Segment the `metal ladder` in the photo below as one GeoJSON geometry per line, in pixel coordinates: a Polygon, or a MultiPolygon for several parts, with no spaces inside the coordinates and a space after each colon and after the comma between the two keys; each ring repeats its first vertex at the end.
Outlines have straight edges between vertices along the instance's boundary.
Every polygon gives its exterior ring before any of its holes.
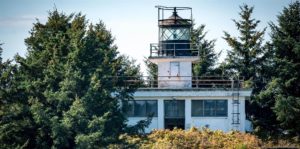
{"type": "Polygon", "coordinates": [[[237,80],[232,79],[232,126],[233,130],[239,130],[240,124],[240,114],[239,107],[240,103],[239,98],[240,82],[239,78],[237,78],[237,80]]]}

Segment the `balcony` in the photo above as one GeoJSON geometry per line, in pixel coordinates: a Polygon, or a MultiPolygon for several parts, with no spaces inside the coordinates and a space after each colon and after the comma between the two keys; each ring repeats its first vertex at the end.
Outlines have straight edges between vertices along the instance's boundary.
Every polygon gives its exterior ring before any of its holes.
{"type": "Polygon", "coordinates": [[[177,57],[199,57],[199,49],[200,49],[198,44],[184,43],[151,43],[150,46],[150,58],[158,58],[177,57]]]}
{"type": "Polygon", "coordinates": [[[235,79],[229,78],[231,77],[213,76],[206,76],[202,77],[196,76],[164,76],[152,77],[146,76],[142,76],[140,77],[126,77],[126,86],[137,85],[137,84],[141,87],[139,88],[144,88],[155,89],[153,88],[162,89],[174,88],[179,89],[197,88],[206,89],[232,89],[241,88],[248,88],[244,86],[244,82],[243,78],[235,79]]]}

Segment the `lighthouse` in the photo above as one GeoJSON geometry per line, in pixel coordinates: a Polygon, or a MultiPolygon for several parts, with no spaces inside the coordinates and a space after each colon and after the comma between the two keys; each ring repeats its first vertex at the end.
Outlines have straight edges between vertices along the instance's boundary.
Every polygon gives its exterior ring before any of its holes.
{"type": "Polygon", "coordinates": [[[138,79],[145,82],[134,94],[134,100],[129,100],[128,125],[134,125],[150,116],[152,117],[151,122],[145,131],[148,133],[155,129],[174,129],[172,128],[188,129],[192,127],[206,127],[215,130],[219,130],[228,131],[232,130],[247,131],[251,123],[246,119],[245,106],[245,102],[251,95],[252,89],[243,86],[243,80],[239,79],[235,79],[230,76],[193,76],[192,69],[193,63],[199,62],[201,47],[196,43],[191,43],[191,36],[193,24],[192,12],[192,8],[188,7],[171,7],[157,6],[158,12],[158,43],[150,43],[150,54],[148,59],[159,67],[157,77],[145,77],[148,78],[155,78],[155,80],[138,79]]]}
{"type": "Polygon", "coordinates": [[[190,88],[192,85],[192,63],[200,59],[198,55],[200,49],[195,49],[196,46],[191,43],[191,33],[193,24],[192,19],[192,8],[188,7],[166,7],[158,6],[158,26],[159,30],[158,37],[158,43],[154,43],[150,44],[150,53],[149,60],[154,63],[158,65],[158,87],[163,88],[190,88]],[[185,18],[179,15],[180,13],[185,14],[185,18]],[[170,15],[166,17],[166,15],[170,15]]]}

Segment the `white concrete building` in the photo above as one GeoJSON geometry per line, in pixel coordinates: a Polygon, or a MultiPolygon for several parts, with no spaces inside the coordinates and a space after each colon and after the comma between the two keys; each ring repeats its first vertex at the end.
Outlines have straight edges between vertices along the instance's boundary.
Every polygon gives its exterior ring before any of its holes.
{"type": "Polygon", "coordinates": [[[228,131],[232,129],[245,131],[247,123],[245,112],[245,101],[251,94],[251,89],[243,88],[242,81],[237,78],[221,77],[198,77],[192,75],[192,64],[199,60],[199,46],[190,44],[191,40],[190,34],[192,25],[192,18],[191,13],[192,9],[187,7],[158,7],[159,44],[150,44],[150,55],[149,60],[158,65],[158,75],[157,80],[149,81],[146,87],[138,89],[134,96],[134,100],[129,102],[130,107],[128,123],[134,125],[138,121],[146,119],[148,115],[153,115],[152,122],[145,132],[149,132],[153,129],[171,129],[175,127],[184,129],[188,129],[193,126],[196,127],[207,127],[214,130],[218,130],[228,131]],[[188,14],[188,19],[184,19],[176,13],[188,14]],[[171,16],[165,19],[164,16],[171,16]]]}

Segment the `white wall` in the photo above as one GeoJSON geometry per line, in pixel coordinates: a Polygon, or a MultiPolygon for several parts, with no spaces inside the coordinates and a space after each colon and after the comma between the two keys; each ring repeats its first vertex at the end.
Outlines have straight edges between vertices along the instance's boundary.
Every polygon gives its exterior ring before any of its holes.
{"type": "MultiPolygon", "coordinates": [[[[191,99],[186,99],[185,106],[186,107],[185,112],[185,128],[188,129],[192,127],[200,128],[205,127],[207,127],[213,130],[218,130],[229,131],[230,129],[230,124],[231,122],[227,115],[227,117],[192,117],[191,112],[191,99]]],[[[229,100],[225,98],[216,97],[218,98],[208,98],[200,97],[198,98],[194,98],[193,100],[201,99],[201,100],[205,99],[206,100],[212,99],[213,100],[218,99],[222,99],[229,100]]],[[[229,107],[227,113],[229,115],[231,113],[229,107]]],[[[229,101],[228,100],[228,104],[227,107],[229,105],[229,101]]]]}
{"type": "Polygon", "coordinates": [[[158,76],[162,76],[160,77],[158,77],[158,86],[161,88],[189,88],[191,87],[192,73],[192,66],[191,62],[190,62],[183,61],[179,62],[179,73],[178,71],[177,75],[171,74],[171,70],[175,70],[178,68],[171,68],[176,66],[172,65],[171,66],[171,62],[162,62],[158,63],[158,76]],[[171,77],[166,77],[168,76],[173,76],[171,77]]]}
{"type": "MultiPolygon", "coordinates": [[[[158,113],[157,117],[153,117],[151,123],[148,128],[145,129],[145,132],[148,133],[152,131],[154,129],[164,129],[164,100],[162,99],[157,99],[141,98],[141,100],[157,100],[158,108],[158,113]]],[[[137,124],[137,122],[141,120],[144,120],[148,117],[129,117],[128,119],[128,123],[126,124],[133,125],[137,124]]],[[[139,100],[139,98],[138,98],[134,100],[139,100]]]]}
{"type": "MultiPolygon", "coordinates": [[[[218,91],[223,93],[214,94],[209,90],[207,91],[197,91],[202,93],[200,95],[210,95],[208,96],[201,96],[194,94],[187,94],[190,92],[184,91],[174,91],[173,94],[175,93],[179,95],[183,95],[183,93],[191,96],[169,96],[172,95],[170,91],[166,92],[162,92],[159,94],[156,93],[160,91],[149,91],[142,94],[139,93],[135,94],[135,100],[158,100],[158,117],[154,117],[151,124],[146,130],[146,132],[150,132],[153,129],[164,129],[164,100],[169,100],[174,98],[177,100],[185,100],[185,128],[188,129],[193,126],[196,127],[204,127],[208,126],[211,130],[219,130],[228,131],[234,128],[231,126],[232,120],[232,97],[227,95],[226,91],[218,91]],[[207,100],[212,99],[212,100],[221,99],[228,99],[228,117],[191,117],[191,100],[195,100],[198,99],[203,99],[207,100]],[[222,96],[212,96],[214,95],[224,95],[222,96]],[[163,95],[166,94],[166,96],[163,95]],[[156,96],[161,96],[159,97],[156,96]]],[[[240,116],[240,124],[239,131],[245,131],[246,124],[245,105],[245,97],[240,97],[240,104],[239,108],[240,116]]],[[[140,120],[146,119],[146,117],[128,117],[128,124],[133,125],[140,120]]],[[[249,97],[251,92],[246,91],[243,94],[249,93],[249,97]]]]}
{"type": "Polygon", "coordinates": [[[230,130],[229,126],[230,120],[229,121],[228,117],[192,117],[191,122],[191,126],[193,126],[197,128],[207,127],[212,130],[217,130],[228,131],[230,130]]]}
{"type": "MultiPolygon", "coordinates": [[[[227,131],[231,130],[229,126],[230,120],[226,117],[191,117],[191,119],[187,121],[187,119],[185,125],[186,129],[188,129],[192,127],[200,128],[208,126],[209,129],[216,130],[222,130],[226,132],[227,131]]],[[[145,129],[145,132],[148,133],[152,131],[154,129],[163,129],[164,127],[161,128],[161,126],[164,126],[163,121],[164,120],[158,120],[157,116],[152,119],[152,121],[148,128],[145,129]],[[159,126],[160,125],[160,128],[159,126]]],[[[129,117],[128,120],[128,124],[131,125],[135,125],[138,121],[147,119],[145,118],[147,117],[129,117]]]]}

